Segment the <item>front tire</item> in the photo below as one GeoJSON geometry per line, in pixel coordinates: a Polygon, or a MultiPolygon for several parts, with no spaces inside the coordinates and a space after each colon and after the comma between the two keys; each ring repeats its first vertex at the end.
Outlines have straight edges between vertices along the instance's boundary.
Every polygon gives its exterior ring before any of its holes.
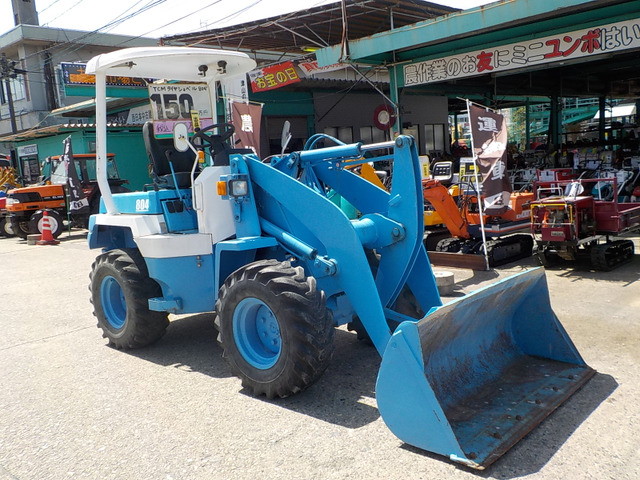
{"type": "Polygon", "coordinates": [[[98,320],[98,327],[102,329],[104,338],[108,339],[110,346],[120,349],[140,348],[155,342],[163,336],[169,323],[166,312],[151,311],[148,307],[148,300],[162,295],[160,286],[150,277],[144,260],[136,249],[111,250],[97,257],[93,265],[90,280],[91,302],[94,306],[94,314],[98,320]]]}
{"type": "MultiPolygon", "coordinates": [[[[55,239],[59,237],[64,230],[64,225],[62,216],[56,210],[47,210],[47,216],[52,236],[55,239]]],[[[28,227],[30,233],[42,235],[44,211],[40,210],[33,214],[29,220],[28,227]]]]}
{"type": "Polygon", "coordinates": [[[303,390],[317,380],[327,367],[333,352],[334,330],[331,317],[326,309],[324,293],[317,290],[315,278],[305,276],[302,267],[293,267],[287,262],[265,260],[252,263],[232,273],[221,287],[216,305],[216,327],[219,332],[218,340],[224,351],[223,355],[235,375],[241,378],[243,386],[251,390],[256,395],[264,394],[269,398],[289,396],[303,390]]]}

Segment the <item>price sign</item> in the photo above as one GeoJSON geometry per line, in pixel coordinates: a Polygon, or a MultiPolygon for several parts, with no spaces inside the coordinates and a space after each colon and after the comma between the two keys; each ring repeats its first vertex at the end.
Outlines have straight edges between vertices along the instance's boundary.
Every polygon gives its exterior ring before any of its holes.
{"type": "Polygon", "coordinates": [[[208,86],[204,84],[155,84],[149,84],[149,96],[151,104],[152,117],[154,122],[154,131],[157,136],[168,135],[172,134],[175,123],[185,123],[188,127],[189,132],[193,132],[194,124],[194,118],[198,120],[200,125],[195,125],[196,128],[202,128],[214,123],[208,86]]]}

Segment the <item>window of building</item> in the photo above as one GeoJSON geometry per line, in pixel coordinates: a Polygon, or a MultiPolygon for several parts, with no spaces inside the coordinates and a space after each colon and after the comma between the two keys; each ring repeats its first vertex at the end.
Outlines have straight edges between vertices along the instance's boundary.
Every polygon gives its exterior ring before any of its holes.
{"type": "Polygon", "coordinates": [[[445,124],[424,124],[424,134],[423,139],[426,153],[432,156],[439,154],[441,154],[447,150],[445,140],[445,124]]]}
{"type": "MultiPolygon", "coordinates": [[[[26,92],[24,84],[24,79],[23,75],[19,75],[16,79],[9,79],[13,100],[14,101],[22,100],[26,98],[26,92]]],[[[8,103],[8,98],[6,86],[6,80],[3,80],[0,84],[0,103],[4,104],[8,103]]]]}

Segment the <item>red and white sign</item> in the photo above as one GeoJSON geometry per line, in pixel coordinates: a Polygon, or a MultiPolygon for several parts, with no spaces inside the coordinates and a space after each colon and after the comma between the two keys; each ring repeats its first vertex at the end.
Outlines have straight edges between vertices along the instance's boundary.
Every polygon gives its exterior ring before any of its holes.
{"type": "Polygon", "coordinates": [[[554,35],[505,45],[496,46],[460,54],[405,65],[403,69],[404,77],[404,86],[418,85],[522,68],[560,61],[565,61],[582,57],[593,56],[640,47],[640,19],[633,19],[554,35]]]}
{"type": "Polygon", "coordinates": [[[266,67],[249,72],[251,87],[253,93],[275,89],[300,81],[299,76],[292,62],[288,61],[280,64],[266,67]]]}
{"type": "Polygon", "coordinates": [[[297,63],[297,65],[304,74],[308,77],[310,77],[316,74],[321,73],[334,71],[346,68],[345,64],[338,63],[322,67],[319,66],[317,61],[302,61],[297,63]]]}

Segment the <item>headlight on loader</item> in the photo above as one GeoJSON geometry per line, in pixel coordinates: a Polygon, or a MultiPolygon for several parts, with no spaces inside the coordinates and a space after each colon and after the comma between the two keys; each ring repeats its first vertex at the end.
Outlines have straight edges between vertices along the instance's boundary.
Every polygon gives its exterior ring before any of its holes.
{"type": "Polygon", "coordinates": [[[248,184],[247,180],[230,180],[229,183],[229,191],[230,189],[229,195],[235,197],[244,196],[248,195],[248,184]]]}

